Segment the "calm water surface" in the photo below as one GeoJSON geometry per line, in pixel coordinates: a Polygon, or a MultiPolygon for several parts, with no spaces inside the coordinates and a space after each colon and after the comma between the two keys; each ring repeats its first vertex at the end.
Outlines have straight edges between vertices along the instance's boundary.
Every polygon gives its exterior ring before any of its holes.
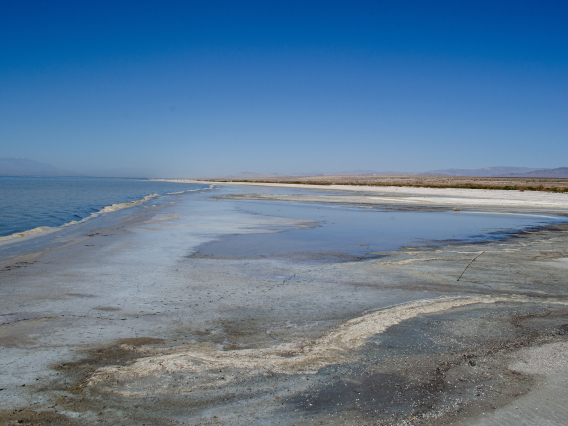
{"type": "Polygon", "coordinates": [[[43,226],[56,227],[72,221],[78,221],[85,218],[107,206],[139,200],[150,194],[164,194],[206,187],[207,185],[128,179],[61,177],[52,178],[40,177],[0,177],[0,236],[5,236],[43,226]]]}
{"type": "Polygon", "coordinates": [[[385,211],[375,208],[321,204],[253,201],[241,201],[238,208],[253,214],[278,216],[315,221],[315,226],[282,232],[258,234],[229,235],[220,240],[203,244],[194,252],[195,256],[244,258],[249,257],[283,257],[292,256],[299,259],[353,260],[353,257],[364,258],[376,257],[378,252],[395,250],[405,245],[422,246],[449,244],[465,241],[474,242],[501,240],[512,237],[525,230],[567,222],[565,217],[541,214],[508,214],[445,211],[439,212],[407,212],[385,211]]]}

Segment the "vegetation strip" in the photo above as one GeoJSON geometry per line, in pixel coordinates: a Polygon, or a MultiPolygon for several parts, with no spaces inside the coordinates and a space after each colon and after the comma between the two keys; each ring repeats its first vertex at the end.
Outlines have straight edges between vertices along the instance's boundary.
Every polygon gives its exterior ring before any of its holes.
{"type": "Polygon", "coordinates": [[[392,187],[392,186],[401,187],[447,188],[468,189],[502,190],[535,191],[540,191],[560,193],[568,193],[568,186],[563,187],[557,186],[547,186],[542,184],[536,185],[524,185],[520,184],[512,185],[484,184],[477,184],[467,183],[461,184],[457,183],[453,184],[417,183],[404,183],[358,182],[352,182],[348,181],[344,182],[322,181],[299,181],[277,180],[218,180],[204,180],[203,181],[255,183],[286,184],[319,185],[323,186],[340,185],[363,186],[392,187]]]}

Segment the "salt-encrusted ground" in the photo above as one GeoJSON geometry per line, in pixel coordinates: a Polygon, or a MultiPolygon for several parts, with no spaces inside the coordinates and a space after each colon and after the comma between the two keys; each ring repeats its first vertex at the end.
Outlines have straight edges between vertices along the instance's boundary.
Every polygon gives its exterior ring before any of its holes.
{"type": "Polygon", "coordinates": [[[275,203],[306,202],[379,205],[389,209],[438,210],[459,206],[476,210],[566,212],[568,195],[507,192],[509,203],[505,205],[497,192],[481,193],[471,190],[416,190],[361,191],[360,186],[341,194],[309,193],[288,194],[240,186],[234,195],[227,184],[216,200],[205,194],[171,197],[172,203],[139,210],[96,231],[66,241],[63,247],[6,260],[0,273],[0,403],[0,421],[36,424],[451,424],[504,424],[508,422],[531,424],[563,424],[568,396],[563,391],[568,375],[564,349],[568,338],[568,228],[563,225],[523,233],[502,241],[411,247],[376,254],[375,258],[361,261],[300,261],[297,256],[243,258],[192,256],[199,245],[232,235],[314,227],[312,221],[246,213],[235,207],[249,199],[264,199],[275,203]],[[460,279],[456,280],[470,260],[482,252],[460,279]]]}

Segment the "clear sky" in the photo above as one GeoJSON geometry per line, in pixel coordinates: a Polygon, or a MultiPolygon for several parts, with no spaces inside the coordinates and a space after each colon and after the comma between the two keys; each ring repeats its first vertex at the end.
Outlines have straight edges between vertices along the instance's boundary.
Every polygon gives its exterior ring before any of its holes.
{"type": "Polygon", "coordinates": [[[1,0],[0,5],[0,156],[25,157],[81,172],[122,167],[152,171],[153,176],[176,177],[213,176],[247,171],[272,173],[335,172],[355,169],[414,172],[445,168],[474,168],[500,165],[534,167],[568,167],[568,2],[564,1],[352,1],[131,1],[49,1],[1,0]]]}

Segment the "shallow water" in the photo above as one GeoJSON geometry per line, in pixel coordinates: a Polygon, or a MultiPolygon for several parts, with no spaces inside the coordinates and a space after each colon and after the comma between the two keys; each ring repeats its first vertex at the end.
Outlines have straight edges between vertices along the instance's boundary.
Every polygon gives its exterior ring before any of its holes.
{"type": "MultiPolygon", "coordinates": [[[[503,239],[528,229],[566,222],[566,218],[552,215],[440,211],[398,211],[366,206],[273,201],[225,200],[210,198],[229,194],[269,192],[275,194],[329,194],[334,192],[289,188],[221,186],[212,191],[194,191],[210,185],[141,181],[119,181],[91,179],[96,182],[76,182],[78,178],[53,182],[48,179],[41,179],[37,189],[29,186],[37,178],[25,178],[18,184],[27,186],[29,191],[25,196],[29,198],[44,185],[68,186],[70,192],[85,191],[91,184],[98,188],[91,194],[83,194],[87,202],[96,199],[92,195],[108,192],[104,197],[128,196],[134,198],[144,195],[149,188],[176,193],[153,198],[131,208],[102,214],[75,225],[54,228],[31,238],[14,238],[0,245],[0,260],[27,253],[55,247],[89,235],[95,235],[103,229],[142,214],[147,219],[160,212],[178,217],[175,222],[180,229],[195,230],[215,219],[195,214],[196,209],[218,206],[234,212],[234,217],[258,218],[258,228],[235,234],[218,235],[199,245],[187,248],[188,254],[197,257],[249,258],[260,257],[283,257],[298,261],[349,261],[379,257],[381,252],[396,250],[404,246],[427,246],[466,241],[475,242],[503,239]],[[109,190],[116,186],[124,190],[116,194],[109,190]],[[143,193],[127,192],[133,188],[143,193]]],[[[58,196],[65,192],[53,189],[46,192],[55,204],[60,204],[63,212],[57,224],[69,218],[63,214],[72,215],[71,206],[84,209],[86,215],[97,207],[86,209],[80,198],[72,202],[58,196]]],[[[33,202],[30,214],[39,220],[51,214],[50,205],[33,202]]]]}
{"type": "Polygon", "coordinates": [[[525,214],[506,214],[444,211],[440,212],[411,212],[383,211],[375,208],[319,204],[254,201],[240,201],[237,207],[251,214],[292,218],[312,221],[312,225],[282,232],[239,235],[228,235],[223,239],[203,244],[195,251],[194,256],[239,258],[252,257],[291,257],[297,260],[323,260],[347,261],[380,256],[380,252],[396,250],[403,246],[427,246],[465,241],[469,242],[492,241],[506,238],[528,229],[564,222],[565,218],[549,215],[525,214]]]}

